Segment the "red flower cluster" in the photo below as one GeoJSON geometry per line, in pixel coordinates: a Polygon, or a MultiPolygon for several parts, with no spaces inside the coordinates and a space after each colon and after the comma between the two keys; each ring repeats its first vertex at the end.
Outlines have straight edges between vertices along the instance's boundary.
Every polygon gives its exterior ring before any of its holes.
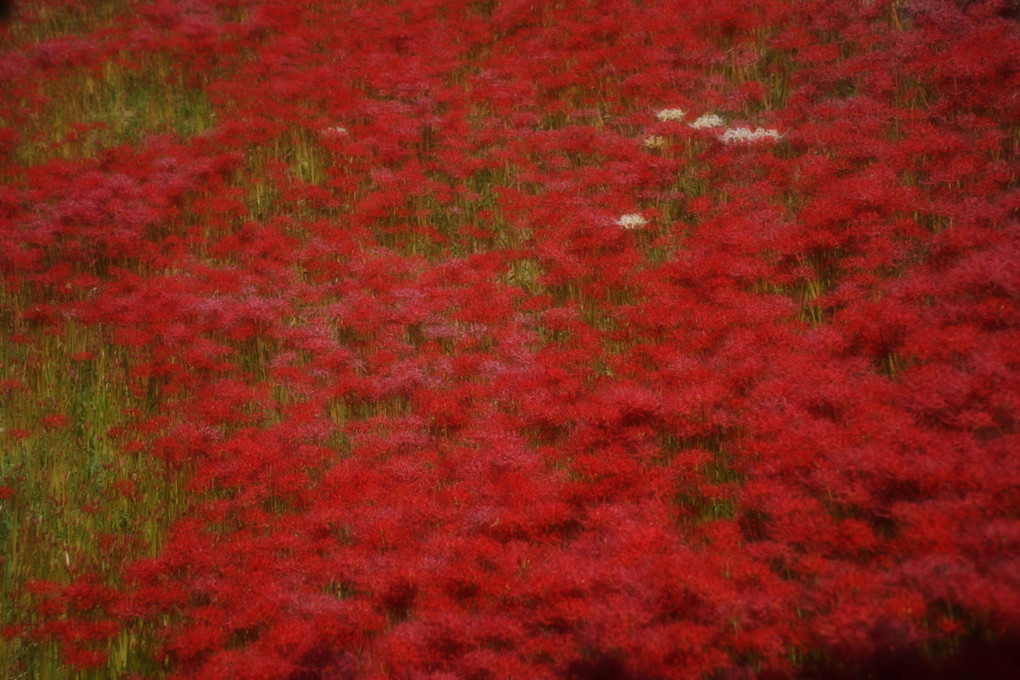
{"type": "MultiPolygon", "coordinates": [[[[102,343],[66,349],[78,372],[116,356],[132,407],[114,423],[89,428],[90,409],[42,410],[39,421],[0,433],[0,447],[35,435],[54,445],[106,436],[117,456],[147,460],[152,479],[118,479],[106,492],[136,510],[104,544],[129,547],[94,558],[67,553],[67,579],[15,584],[26,613],[2,622],[5,640],[58,644],[67,667],[165,671],[179,678],[622,678],[795,677],[823,657],[848,666],[879,652],[952,646],[968,636],[1010,637],[1020,630],[1020,335],[1020,97],[1020,36],[1009,2],[619,1],[540,3],[489,0],[299,3],[270,0],[145,1],[115,22],[37,41],[29,31],[51,14],[23,12],[1,30],[0,268],[9,346],[52,347],[69,326],[92,328],[102,343]],[[59,86],[83,100],[160,107],[162,88],[179,88],[165,125],[88,118],[58,135],[32,120],[54,120],[59,86]],[[132,639],[126,664],[108,652],[132,639]]],[[[0,469],[0,513],[20,502],[23,470],[0,469]]],[[[39,387],[0,373],[0,398],[39,387]]]]}

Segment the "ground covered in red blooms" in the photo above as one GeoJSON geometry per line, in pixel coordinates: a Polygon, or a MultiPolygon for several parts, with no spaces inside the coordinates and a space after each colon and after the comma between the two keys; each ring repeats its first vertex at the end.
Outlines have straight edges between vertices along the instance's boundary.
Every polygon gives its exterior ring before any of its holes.
{"type": "Polygon", "coordinates": [[[24,1],[0,33],[0,258],[3,349],[0,502],[4,531],[3,662],[10,677],[341,678],[774,678],[965,674],[1006,675],[1018,662],[1008,643],[1020,630],[1020,27],[1016,2],[925,0],[650,2],[170,0],[80,3],[24,1]],[[90,498],[78,499],[58,481],[77,460],[88,450],[90,498]],[[43,521],[58,505],[66,522],[43,521]]]}

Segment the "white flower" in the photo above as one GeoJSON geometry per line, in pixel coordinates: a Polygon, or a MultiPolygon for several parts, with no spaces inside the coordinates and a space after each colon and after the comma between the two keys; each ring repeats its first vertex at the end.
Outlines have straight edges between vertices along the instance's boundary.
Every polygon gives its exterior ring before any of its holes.
{"type": "Polygon", "coordinates": [[[335,127],[330,127],[323,130],[321,134],[328,139],[332,138],[334,139],[340,137],[346,136],[349,132],[343,127],[337,126],[335,127]]]}
{"type": "Polygon", "coordinates": [[[678,121],[683,119],[686,112],[678,108],[674,108],[672,109],[664,109],[659,111],[656,116],[659,121],[678,121]]]}
{"type": "Polygon", "coordinates": [[[756,142],[765,139],[770,139],[774,141],[779,140],[782,136],[776,129],[766,129],[759,127],[752,131],[750,128],[742,127],[727,129],[723,135],[719,136],[720,140],[725,143],[738,142],[756,142]]]}
{"type": "Polygon", "coordinates": [[[719,127],[725,125],[725,121],[719,116],[715,114],[704,114],[697,119],[689,126],[695,129],[701,129],[719,127]]]}
{"type": "Polygon", "coordinates": [[[652,135],[643,140],[644,146],[650,149],[665,149],[668,145],[668,140],[664,137],[657,135],[652,135]]]}
{"type": "Polygon", "coordinates": [[[625,229],[633,229],[641,227],[647,224],[648,222],[641,214],[624,214],[617,220],[616,224],[617,224],[625,229]]]}

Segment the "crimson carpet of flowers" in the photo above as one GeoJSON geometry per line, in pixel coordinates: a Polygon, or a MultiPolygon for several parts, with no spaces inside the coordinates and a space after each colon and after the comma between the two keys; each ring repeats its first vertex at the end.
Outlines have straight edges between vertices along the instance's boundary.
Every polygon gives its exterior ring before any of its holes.
{"type": "Polygon", "coordinates": [[[838,675],[880,654],[911,653],[935,666],[969,643],[1010,639],[1020,627],[1020,7],[1008,0],[525,1],[43,0],[18,3],[0,36],[0,678],[793,678],[826,668],[838,675]]]}

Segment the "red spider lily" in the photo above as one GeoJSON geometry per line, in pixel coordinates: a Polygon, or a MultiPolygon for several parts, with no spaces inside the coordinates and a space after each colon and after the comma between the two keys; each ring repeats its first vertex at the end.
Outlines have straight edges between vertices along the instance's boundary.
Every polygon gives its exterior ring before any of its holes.
{"type": "Polygon", "coordinates": [[[33,560],[7,561],[24,611],[1,622],[19,671],[31,674],[38,642],[55,644],[68,668],[159,668],[176,677],[810,677],[815,662],[865,668],[872,658],[1016,630],[1017,340],[1015,140],[1018,44],[1005,3],[669,2],[665,4],[473,2],[287,4],[248,2],[148,3],[100,28],[91,13],[64,6],[25,16],[0,55],[3,178],[0,196],[0,311],[9,332],[0,339],[0,441],[14,452],[0,479],[0,502],[32,537],[33,560]],[[74,497],[37,466],[67,448],[97,482],[96,498],[74,497]],[[129,661],[116,654],[119,634],[145,638],[129,661]]]}

